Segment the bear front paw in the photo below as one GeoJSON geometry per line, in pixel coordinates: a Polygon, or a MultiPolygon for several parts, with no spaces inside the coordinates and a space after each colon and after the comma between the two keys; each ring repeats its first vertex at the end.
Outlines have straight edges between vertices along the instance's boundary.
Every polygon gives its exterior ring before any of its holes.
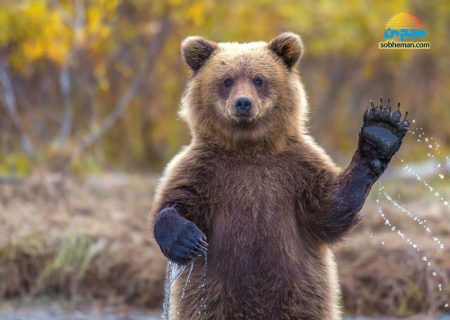
{"type": "Polygon", "coordinates": [[[366,111],[364,115],[364,122],[360,134],[359,147],[362,157],[369,160],[374,171],[378,175],[383,172],[393,155],[397,152],[401,145],[403,138],[407,132],[410,124],[406,118],[408,113],[406,112],[404,120],[401,119],[400,102],[396,111],[392,112],[389,98],[387,106],[383,106],[382,98],[380,100],[380,106],[375,106],[371,101],[371,108],[366,111]]]}
{"type": "Polygon", "coordinates": [[[206,235],[192,222],[179,215],[175,209],[171,208],[165,208],[159,215],[154,228],[154,236],[162,251],[167,258],[181,265],[186,264],[197,256],[205,255],[207,251],[206,235]]]}

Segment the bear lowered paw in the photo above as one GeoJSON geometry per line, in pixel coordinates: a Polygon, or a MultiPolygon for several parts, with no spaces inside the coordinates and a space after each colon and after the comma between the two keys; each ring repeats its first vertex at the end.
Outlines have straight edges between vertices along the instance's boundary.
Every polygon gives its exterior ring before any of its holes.
{"type": "Polygon", "coordinates": [[[155,222],[154,233],[155,238],[160,246],[161,250],[167,258],[181,265],[186,264],[197,256],[205,255],[207,251],[207,246],[206,237],[202,231],[192,222],[179,215],[177,211],[173,208],[166,208],[160,212],[159,216],[155,222]]]}
{"type": "Polygon", "coordinates": [[[409,123],[406,118],[408,113],[406,112],[404,119],[401,119],[400,102],[396,111],[392,112],[389,99],[387,106],[383,106],[383,102],[380,98],[380,106],[375,106],[371,101],[371,108],[366,111],[364,115],[364,122],[361,130],[359,144],[362,157],[370,160],[373,168],[377,174],[381,174],[384,170],[392,157],[400,148],[403,138],[408,131],[409,123]]]}

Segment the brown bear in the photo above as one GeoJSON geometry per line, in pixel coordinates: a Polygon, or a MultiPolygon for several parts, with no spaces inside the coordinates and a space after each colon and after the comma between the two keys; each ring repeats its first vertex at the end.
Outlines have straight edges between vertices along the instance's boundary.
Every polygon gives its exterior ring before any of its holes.
{"type": "Polygon", "coordinates": [[[235,43],[216,43],[200,37],[189,37],[182,42],[182,57],[193,72],[182,99],[181,114],[191,128],[192,140],[168,165],[156,193],[152,214],[154,219],[153,231],[156,241],[167,258],[181,265],[194,262],[192,273],[184,272],[174,284],[171,296],[170,319],[210,319],[219,320],[250,319],[254,320],[307,319],[327,320],[340,318],[339,295],[335,264],[330,245],[337,241],[359,220],[358,214],[372,185],[382,173],[399,147],[408,129],[408,120],[402,120],[399,108],[392,111],[390,106],[374,106],[366,111],[357,149],[348,167],[341,171],[307,133],[305,122],[308,111],[307,98],[296,67],[304,49],[300,37],[292,33],[283,33],[269,42],[235,43]],[[201,274],[206,254],[207,258],[206,275],[201,274]]]}

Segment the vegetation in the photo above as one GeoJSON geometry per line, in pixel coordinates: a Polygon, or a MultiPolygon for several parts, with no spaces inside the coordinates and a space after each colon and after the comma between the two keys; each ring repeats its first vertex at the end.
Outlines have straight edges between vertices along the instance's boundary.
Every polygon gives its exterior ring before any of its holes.
{"type": "MultiPolygon", "coordinates": [[[[43,166],[52,170],[73,169],[83,172],[93,172],[104,168],[129,170],[158,169],[189,139],[187,127],[176,118],[179,100],[188,75],[179,55],[179,42],[188,35],[197,34],[220,41],[268,40],[281,31],[290,30],[303,35],[306,51],[300,69],[310,97],[313,135],[332,153],[345,156],[353,149],[361,116],[369,101],[382,95],[401,102],[420,127],[446,145],[450,144],[450,103],[448,55],[450,43],[448,39],[450,3],[442,0],[430,1],[398,0],[380,3],[375,1],[279,1],[257,0],[249,1],[187,0],[154,1],[132,0],[5,0],[0,6],[0,174],[25,175],[43,166]],[[382,40],[385,24],[398,12],[410,12],[424,20],[432,50],[378,50],[378,42],[382,40]]],[[[412,147],[405,144],[407,157],[416,159],[418,155],[412,147]]]]}
{"type": "MultiPolygon", "coordinates": [[[[161,308],[166,262],[153,238],[147,224],[152,192],[156,182],[155,177],[136,175],[109,175],[88,178],[85,182],[48,175],[28,179],[18,183],[0,185],[0,300],[26,297],[35,299],[39,297],[65,297],[71,304],[82,305],[88,301],[103,302],[112,307],[127,305],[157,309],[161,308]]],[[[449,248],[439,249],[421,225],[408,219],[392,206],[382,202],[386,216],[421,248],[420,253],[384,225],[384,221],[376,214],[375,200],[371,199],[363,210],[365,218],[346,240],[335,248],[343,297],[343,306],[346,314],[373,316],[408,316],[414,314],[432,314],[449,311],[445,306],[450,300],[450,261],[449,248]],[[430,267],[422,260],[424,255],[431,263],[430,267]],[[442,292],[437,287],[438,283],[442,284],[442,292]]],[[[403,181],[394,184],[384,181],[392,195],[402,192],[402,199],[421,219],[425,219],[433,234],[446,244],[450,243],[450,226],[444,222],[447,212],[433,200],[433,194],[422,195],[422,185],[409,181],[403,181]]],[[[450,198],[449,185],[440,187],[443,197],[450,198]]]]}
{"type": "Polygon", "coordinates": [[[153,189],[153,179],[127,176],[123,180],[119,177],[95,178],[84,183],[70,179],[47,175],[29,179],[24,182],[0,185],[0,300],[29,297],[34,298],[43,296],[64,297],[72,303],[80,303],[95,300],[115,305],[121,305],[125,303],[152,308],[160,308],[165,270],[165,261],[151,238],[146,222],[151,198],[148,192],[153,189]]]}
{"type": "MultiPolygon", "coordinates": [[[[450,1],[429,1],[407,0],[380,1],[240,0],[2,0],[0,8],[0,299],[46,295],[63,295],[73,301],[92,298],[112,304],[126,303],[153,308],[161,306],[165,261],[151,237],[146,223],[156,180],[155,176],[143,175],[143,171],[158,171],[190,139],[187,127],[178,118],[177,113],[182,92],[189,75],[180,58],[180,42],[186,36],[199,35],[218,41],[240,41],[269,40],[279,33],[288,30],[299,33],[304,40],[305,52],[299,67],[311,104],[310,129],[321,145],[339,161],[348,158],[355,147],[363,113],[371,100],[383,96],[402,103],[404,110],[409,110],[416,136],[408,135],[401,152],[405,163],[420,160],[432,152],[438,158],[450,153],[450,78],[449,57],[450,1]],[[379,50],[386,24],[393,15],[408,11],[424,21],[432,50],[379,50]],[[435,148],[430,152],[427,142],[415,143],[419,131],[434,139],[435,148]],[[60,175],[67,172],[85,175],[85,180],[78,181],[77,175],[60,175]],[[118,176],[104,173],[112,170],[129,172],[118,176]]],[[[366,217],[345,243],[336,248],[345,311],[350,314],[406,316],[417,313],[448,312],[450,277],[449,248],[437,249],[433,241],[417,223],[409,223],[392,206],[384,204],[386,215],[419,243],[424,251],[419,253],[391,232],[377,214],[372,197],[365,209],[366,217]],[[432,268],[421,262],[423,252],[434,261],[432,268]],[[435,289],[438,282],[442,284],[442,291],[435,289]]],[[[422,219],[426,217],[433,232],[445,243],[450,243],[450,228],[445,223],[448,209],[420,184],[402,181],[394,183],[392,193],[399,195],[422,219]]],[[[447,161],[441,161],[443,176],[432,184],[447,200],[450,196],[447,161]]]]}

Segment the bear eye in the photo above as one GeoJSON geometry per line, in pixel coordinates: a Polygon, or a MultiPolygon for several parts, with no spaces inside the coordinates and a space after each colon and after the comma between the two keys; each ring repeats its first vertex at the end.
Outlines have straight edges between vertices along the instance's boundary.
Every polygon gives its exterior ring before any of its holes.
{"type": "Polygon", "coordinates": [[[254,85],[257,87],[261,87],[263,85],[263,81],[262,77],[258,76],[254,78],[253,81],[254,85]]]}
{"type": "Polygon", "coordinates": [[[233,79],[231,78],[226,78],[223,82],[225,88],[230,88],[233,84],[233,79]]]}

